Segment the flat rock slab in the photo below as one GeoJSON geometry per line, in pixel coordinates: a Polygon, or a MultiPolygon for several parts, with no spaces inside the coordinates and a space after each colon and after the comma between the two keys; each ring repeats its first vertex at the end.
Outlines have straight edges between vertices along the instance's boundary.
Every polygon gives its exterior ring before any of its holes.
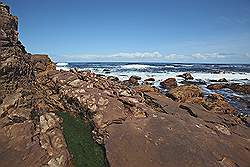
{"type": "Polygon", "coordinates": [[[213,167],[226,165],[230,161],[231,164],[248,167],[249,165],[250,154],[248,145],[250,144],[249,139],[244,139],[236,135],[227,135],[215,130],[209,128],[204,125],[205,124],[203,120],[195,118],[189,115],[181,115],[186,118],[183,119],[179,116],[161,113],[154,113],[153,115],[145,119],[134,120],[126,121],[122,124],[112,124],[107,129],[109,135],[105,142],[107,157],[111,167],[133,167],[137,166],[150,167],[160,167],[164,166],[171,167],[209,166],[213,167]]]}

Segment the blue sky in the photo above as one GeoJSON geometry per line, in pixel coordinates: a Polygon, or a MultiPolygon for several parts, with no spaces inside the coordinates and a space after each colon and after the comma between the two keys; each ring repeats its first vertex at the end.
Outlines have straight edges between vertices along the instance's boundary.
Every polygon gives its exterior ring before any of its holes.
{"type": "Polygon", "coordinates": [[[173,62],[239,63],[250,63],[250,0],[74,0],[70,1],[62,0],[27,0],[23,1],[19,0],[3,0],[11,6],[13,14],[19,16],[19,24],[20,38],[26,47],[27,51],[34,53],[46,53],[50,55],[54,61],[150,61],[173,62]]]}

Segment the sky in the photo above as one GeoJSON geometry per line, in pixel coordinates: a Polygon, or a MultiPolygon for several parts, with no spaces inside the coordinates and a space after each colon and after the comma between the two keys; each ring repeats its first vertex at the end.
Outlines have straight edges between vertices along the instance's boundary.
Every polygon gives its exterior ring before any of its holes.
{"type": "Polygon", "coordinates": [[[20,39],[25,46],[27,51],[33,53],[42,53],[49,54],[55,62],[75,61],[137,61],[176,62],[183,63],[187,62],[202,63],[246,63],[250,64],[250,0],[70,0],[2,0],[10,6],[12,13],[19,17],[19,25],[20,39]]]}

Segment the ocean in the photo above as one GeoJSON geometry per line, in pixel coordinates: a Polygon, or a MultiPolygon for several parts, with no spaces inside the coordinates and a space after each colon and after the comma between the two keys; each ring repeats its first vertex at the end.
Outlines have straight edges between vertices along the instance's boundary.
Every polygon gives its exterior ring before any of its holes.
{"type": "Polygon", "coordinates": [[[122,80],[127,80],[130,76],[134,75],[142,77],[141,82],[146,79],[151,77],[155,79],[154,86],[159,87],[160,82],[168,78],[172,77],[176,78],[178,83],[181,85],[183,82],[183,78],[175,77],[186,72],[190,72],[194,78],[193,82],[199,85],[202,89],[205,95],[205,96],[213,92],[222,94],[225,98],[232,106],[236,108],[239,113],[250,115],[250,95],[246,94],[236,93],[229,89],[214,90],[210,90],[206,88],[208,84],[216,83],[212,80],[218,80],[224,78],[230,83],[250,84],[250,64],[212,64],[190,63],[164,63],[146,62],[142,63],[122,62],[77,62],[71,63],[63,62],[59,62],[56,64],[58,70],[69,70],[72,68],[76,68],[79,70],[90,70],[97,74],[111,76],[115,76],[122,80]]]}

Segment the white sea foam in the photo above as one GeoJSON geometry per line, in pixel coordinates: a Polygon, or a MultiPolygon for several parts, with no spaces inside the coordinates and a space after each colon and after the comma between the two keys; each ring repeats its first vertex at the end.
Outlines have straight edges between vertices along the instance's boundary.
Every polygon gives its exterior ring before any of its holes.
{"type": "Polygon", "coordinates": [[[57,66],[67,66],[69,64],[65,62],[60,62],[55,65],[57,66]]]}
{"type": "Polygon", "coordinates": [[[183,64],[185,65],[181,65],[181,66],[186,67],[191,67],[195,65],[183,64]]]}
{"type": "MultiPolygon", "coordinates": [[[[129,79],[130,76],[134,75],[139,76],[143,79],[140,80],[144,80],[151,77],[155,78],[156,82],[155,81],[155,86],[158,86],[160,82],[168,78],[176,78],[177,82],[179,82],[183,80],[184,79],[180,77],[176,77],[176,76],[184,73],[185,72],[167,72],[161,73],[153,72],[142,72],[138,71],[122,72],[118,71],[120,72],[112,72],[109,74],[104,74],[106,75],[113,76],[117,76],[121,81],[129,79]]],[[[250,79],[250,73],[222,73],[218,74],[208,73],[196,72],[191,75],[197,80],[202,80],[208,82],[211,80],[218,80],[224,78],[225,78],[229,81],[241,83],[249,83],[250,81],[244,79],[250,79]]]]}
{"type": "Polygon", "coordinates": [[[121,68],[128,69],[144,69],[152,67],[151,68],[156,67],[154,66],[142,64],[129,64],[127,65],[122,65],[121,68]]]}
{"type": "Polygon", "coordinates": [[[56,70],[60,70],[69,71],[71,69],[68,67],[64,67],[62,66],[58,67],[57,65],[56,70]]]}
{"type": "Polygon", "coordinates": [[[175,68],[175,66],[171,65],[166,65],[163,67],[170,68],[175,68]]]}

